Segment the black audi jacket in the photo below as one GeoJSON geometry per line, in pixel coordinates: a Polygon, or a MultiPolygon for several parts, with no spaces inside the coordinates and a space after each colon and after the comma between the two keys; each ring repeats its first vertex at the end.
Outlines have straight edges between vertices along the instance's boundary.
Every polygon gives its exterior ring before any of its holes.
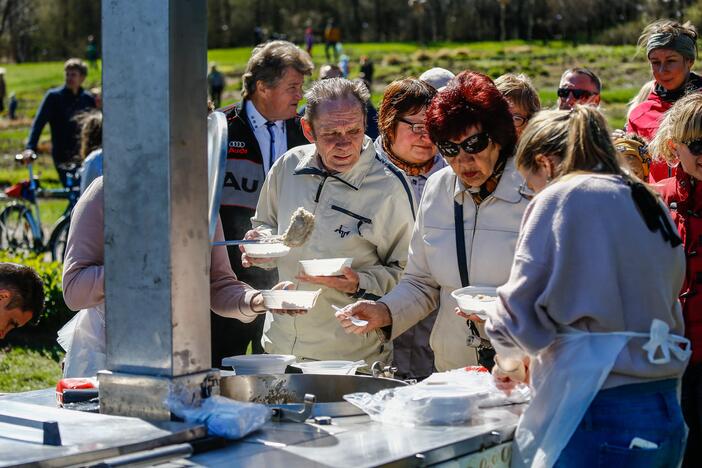
{"type": "MultiPolygon", "coordinates": [[[[261,150],[246,113],[245,100],[237,104],[220,109],[226,116],[228,124],[228,139],[227,162],[221,198],[220,215],[226,240],[242,239],[246,232],[251,229],[251,218],[254,214],[262,186],[266,175],[261,150]]],[[[240,278],[257,288],[265,288],[273,285],[260,283],[271,283],[271,275],[259,268],[252,268],[242,275],[240,249],[229,247],[229,256],[232,267],[240,278]]],[[[285,121],[288,150],[300,145],[309,143],[302,133],[299,116],[285,121]]]]}

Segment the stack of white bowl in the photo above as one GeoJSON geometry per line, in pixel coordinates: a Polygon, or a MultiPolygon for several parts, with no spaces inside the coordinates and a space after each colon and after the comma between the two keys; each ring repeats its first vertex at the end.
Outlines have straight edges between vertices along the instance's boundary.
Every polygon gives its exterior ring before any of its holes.
{"type": "Polygon", "coordinates": [[[291,355],[259,354],[261,355],[243,355],[224,358],[222,361],[222,366],[231,366],[238,375],[273,374],[284,374],[287,366],[296,362],[296,357],[291,355]]]}

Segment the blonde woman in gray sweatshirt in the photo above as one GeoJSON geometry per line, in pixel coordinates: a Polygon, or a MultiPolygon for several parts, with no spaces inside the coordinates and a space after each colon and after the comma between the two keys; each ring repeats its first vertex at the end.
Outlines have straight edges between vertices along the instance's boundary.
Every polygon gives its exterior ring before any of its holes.
{"type": "Polygon", "coordinates": [[[683,338],[683,321],[678,295],[685,271],[684,252],[677,232],[660,200],[642,183],[630,175],[619,165],[604,116],[594,108],[576,106],[572,111],[549,111],[537,115],[525,130],[517,148],[516,165],[532,189],[539,192],[525,211],[509,281],[498,289],[498,308],[486,321],[486,331],[498,353],[493,374],[498,385],[508,391],[520,380],[530,384],[535,395],[516,429],[512,466],[676,466],[683,453],[686,431],[676,392],[690,353],[688,341],[683,338]]]}

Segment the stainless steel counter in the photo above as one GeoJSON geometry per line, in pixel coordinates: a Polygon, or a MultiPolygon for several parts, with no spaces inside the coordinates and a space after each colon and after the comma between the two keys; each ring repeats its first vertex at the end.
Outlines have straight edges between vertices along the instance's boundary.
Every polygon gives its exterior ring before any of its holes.
{"type": "Polygon", "coordinates": [[[216,451],[199,454],[189,459],[191,463],[204,466],[225,466],[234,463],[241,467],[284,466],[288,468],[318,466],[347,466],[360,467],[385,465],[404,466],[414,466],[439,463],[472,454],[512,439],[522,405],[481,410],[480,415],[466,426],[443,426],[408,428],[372,422],[367,416],[336,418],[331,426],[320,426],[313,424],[269,423],[263,430],[249,436],[241,442],[216,451]]]}
{"type": "Polygon", "coordinates": [[[8,416],[58,422],[62,445],[58,446],[42,445],[41,430],[21,427],[16,425],[0,422],[0,466],[18,466],[42,463],[42,466],[63,466],[81,464],[91,461],[164,446],[186,442],[204,437],[206,433],[204,426],[192,424],[168,422],[151,423],[140,419],[79,412],[55,408],[53,388],[41,391],[7,395],[0,398],[0,413],[8,416]]]}
{"type": "MultiPolygon", "coordinates": [[[[269,423],[260,431],[216,450],[197,454],[187,459],[174,460],[158,467],[195,466],[282,466],[286,468],[320,466],[416,466],[440,463],[475,454],[511,440],[523,405],[482,409],[479,415],[465,426],[400,427],[373,422],[366,416],[341,417],[333,419],[332,424],[324,426],[310,423],[269,423]]],[[[70,425],[61,426],[62,437],[71,442],[68,447],[48,449],[58,451],[75,452],[75,445],[87,449],[85,439],[73,439],[73,432],[102,438],[93,447],[109,456],[124,452],[113,448],[108,453],[108,439],[112,439],[113,445],[138,444],[152,446],[177,443],[203,435],[201,427],[173,424],[169,427],[160,427],[138,419],[89,414],[38,406],[51,401],[53,395],[46,390],[0,397],[0,408],[33,412],[61,421],[62,416],[70,420],[70,425]],[[74,427],[76,420],[81,422],[74,427]]],[[[21,442],[12,442],[0,437],[0,466],[35,459],[19,449],[21,442]],[[13,454],[11,459],[6,458],[10,450],[13,454]]],[[[509,446],[501,446],[501,455],[493,453],[492,458],[504,461],[509,454],[509,446]]],[[[51,464],[57,466],[64,464],[58,460],[51,464]]],[[[31,451],[35,452],[38,448],[31,443],[31,451]]],[[[473,464],[461,462],[461,467],[473,464]]]]}

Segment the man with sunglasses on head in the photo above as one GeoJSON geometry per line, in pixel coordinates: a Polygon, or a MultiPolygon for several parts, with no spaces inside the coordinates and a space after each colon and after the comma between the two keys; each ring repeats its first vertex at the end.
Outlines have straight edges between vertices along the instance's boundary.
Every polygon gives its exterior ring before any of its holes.
{"type": "Polygon", "coordinates": [[[584,105],[592,105],[596,107],[600,104],[601,81],[597,75],[589,69],[577,67],[566,70],[562,75],[557,93],[558,99],[558,108],[561,110],[570,110],[575,104],[584,105]]]}

